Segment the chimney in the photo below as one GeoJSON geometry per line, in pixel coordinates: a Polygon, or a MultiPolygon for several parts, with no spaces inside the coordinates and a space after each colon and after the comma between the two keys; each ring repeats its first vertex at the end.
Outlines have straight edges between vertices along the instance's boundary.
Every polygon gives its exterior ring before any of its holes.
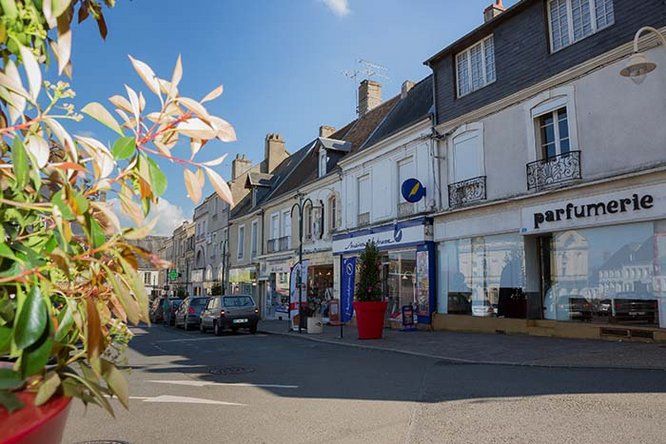
{"type": "Polygon", "coordinates": [[[495,0],[495,2],[484,10],[484,23],[489,21],[500,15],[506,9],[503,5],[501,0],[495,0]]]}
{"type": "Polygon", "coordinates": [[[252,162],[243,154],[237,154],[235,159],[232,162],[232,180],[236,179],[249,170],[252,166],[252,162]]]}
{"type": "Polygon", "coordinates": [[[334,133],[335,133],[336,129],[334,127],[326,125],[323,125],[319,127],[319,137],[327,138],[328,137],[334,133]]]}
{"type": "Polygon", "coordinates": [[[267,173],[272,173],[275,168],[285,159],[289,156],[286,150],[284,141],[279,133],[270,133],[266,135],[265,142],[265,153],[264,160],[262,164],[262,172],[267,173]]]}
{"type": "Polygon", "coordinates": [[[407,80],[402,83],[401,90],[401,99],[405,99],[409,92],[412,88],[413,88],[415,84],[413,81],[407,80]]]}
{"type": "Polygon", "coordinates": [[[375,81],[366,79],[361,82],[358,91],[358,114],[360,118],[368,112],[382,103],[381,94],[381,84],[375,81]]]}

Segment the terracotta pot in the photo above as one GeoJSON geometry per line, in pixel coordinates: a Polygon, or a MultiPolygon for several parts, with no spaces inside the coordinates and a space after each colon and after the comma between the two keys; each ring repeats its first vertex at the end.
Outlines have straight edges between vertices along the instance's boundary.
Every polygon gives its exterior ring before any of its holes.
{"type": "Polygon", "coordinates": [[[383,335],[384,322],[387,305],[387,301],[373,302],[365,302],[355,301],[353,304],[357,322],[358,334],[358,339],[380,339],[383,335]]]}
{"type": "Polygon", "coordinates": [[[62,396],[54,397],[45,404],[40,406],[34,406],[35,393],[27,392],[18,392],[18,397],[23,402],[24,407],[9,414],[5,409],[0,407],[0,444],[57,444],[61,442],[65,426],[71,398],[62,396]]]}

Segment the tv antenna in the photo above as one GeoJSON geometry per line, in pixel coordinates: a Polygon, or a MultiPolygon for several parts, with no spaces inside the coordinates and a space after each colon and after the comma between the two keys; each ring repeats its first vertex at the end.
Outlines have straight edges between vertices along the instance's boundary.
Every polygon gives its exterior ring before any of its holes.
{"type": "Polygon", "coordinates": [[[357,61],[357,68],[351,71],[347,70],[343,71],[345,77],[353,82],[357,113],[359,108],[358,95],[356,89],[360,80],[375,78],[379,78],[385,80],[390,80],[388,73],[388,68],[382,65],[360,58],[357,61]]]}

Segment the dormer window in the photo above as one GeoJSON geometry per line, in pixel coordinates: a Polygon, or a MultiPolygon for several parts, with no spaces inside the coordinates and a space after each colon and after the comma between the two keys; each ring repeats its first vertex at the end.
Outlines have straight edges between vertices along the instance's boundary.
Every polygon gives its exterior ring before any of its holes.
{"type": "Polygon", "coordinates": [[[320,149],[319,154],[319,173],[318,177],[322,177],[326,175],[327,173],[327,164],[328,158],[327,153],[325,149],[320,149]]]}
{"type": "Polygon", "coordinates": [[[251,192],[252,198],[252,207],[255,207],[257,203],[257,189],[255,188],[253,188],[251,192]]]}
{"type": "Polygon", "coordinates": [[[613,24],[614,20],[613,0],[549,0],[548,7],[548,20],[550,27],[551,52],[555,52],[581,40],[590,35],[613,24]]]}
{"type": "Polygon", "coordinates": [[[494,82],[496,79],[493,35],[492,34],[456,55],[457,92],[458,97],[462,97],[487,85],[494,82]]]}

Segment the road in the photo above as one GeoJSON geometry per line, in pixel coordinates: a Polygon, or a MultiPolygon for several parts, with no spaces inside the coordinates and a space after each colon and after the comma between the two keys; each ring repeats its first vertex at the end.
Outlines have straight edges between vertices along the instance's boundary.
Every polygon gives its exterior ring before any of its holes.
{"type": "Polygon", "coordinates": [[[64,443],[111,440],[133,443],[307,443],[313,442],[367,443],[566,442],[577,443],[640,442],[666,442],[666,371],[656,370],[576,369],[461,364],[388,352],[325,344],[274,335],[230,334],[218,337],[157,326],[138,329],[128,354],[132,370],[130,381],[132,398],[127,412],[115,401],[115,420],[95,405],[85,409],[79,401],[73,403],[65,433],[64,443]]]}

